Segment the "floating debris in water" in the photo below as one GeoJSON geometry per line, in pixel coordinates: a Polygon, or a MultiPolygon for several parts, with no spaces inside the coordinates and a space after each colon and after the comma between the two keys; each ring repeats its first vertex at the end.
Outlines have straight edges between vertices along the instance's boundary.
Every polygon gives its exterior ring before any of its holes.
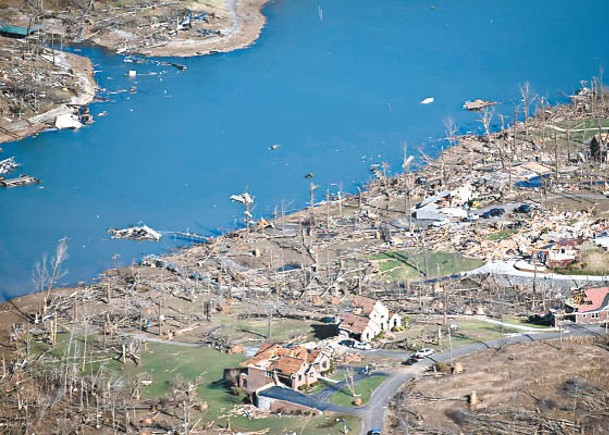
{"type": "Polygon", "coordinates": [[[145,225],[142,226],[133,226],[128,228],[122,229],[118,229],[112,228],[108,229],[108,233],[112,236],[113,239],[120,239],[145,240],[153,240],[157,241],[161,239],[161,234],[153,229],[145,225]]]}
{"type": "Polygon", "coordinates": [[[0,174],[6,174],[17,168],[19,165],[14,159],[14,157],[11,157],[0,161],[0,174]]]}
{"type": "Polygon", "coordinates": [[[466,101],[464,104],[463,108],[470,111],[478,111],[486,107],[492,106],[498,104],[495,102],[486,100],[476,99],[477,100],[470,101],[466,101]]]}

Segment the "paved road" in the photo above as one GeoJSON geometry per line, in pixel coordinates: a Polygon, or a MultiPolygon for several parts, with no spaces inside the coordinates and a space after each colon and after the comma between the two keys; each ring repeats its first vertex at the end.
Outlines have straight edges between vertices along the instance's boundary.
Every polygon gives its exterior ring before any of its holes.
{"type": "MultiPolygon", "coordinates": [[[[492,341],[463,345],[455,349],[428,357],[413,366],[400,368],[390,373],[388,379],[379,386],[373,393],[367,405],[360,407],[341,407],[330,404],[328,399],[334,389],[328,393],[321,392],[311,396],[307,396],[303,394],[286,388],[274,387],[264,392],[265,396],[292,401],[313,408],[325,411],[354,414],[362,418],[362,434],[366,434],[371,428],[378,428],[384,431],[386,410],[391,399],[404,384],[434,364],[481,351],[519,343],[555,339],[565,336],[603,335],[605,331],[600,327],[588,327],[576,325],[571,325],[563,331],[555,332],[528,333],[511,335],[492,341]]],[[[371,350],[366,353],[380,355],[402,361],[410,356],[412,352],[407,352],[383,350],[371,350]]]]}
{"type": "MultiPolygon", "coordinates": [[[[436,363],[450,360],[451,352],[444,352],[432,356],[419,363],[416,369],[401,372],[397,373],[377,389],[373,394],[365,412],[359,414],[363,420],[363,425],[362,433],[366,433],[372,428],[384,429],[385,411],[391,398],[395,395],[403,384],[428,367],[436,363]]],[[[508,336],[488,342],[464,345],[453,350],[452,357],[454,358],[472,354],[484,350],[519,343],[555,339],[565,336],[603,335],[605,331],[600,327],[588,327],[576,325],[570,325],[567,332],[553,332],[522,334],[508,336]]]]}
{"type": "Polygon", "coordinates": [[[549,272],[545,273],[537,273],[524,271],[516,269],[514,266],[517,262],[517,260],[508,260],[506,261],[500,260],[489,262],[479,268],[469,271],[461,273],[461,276],[466,276],[490,273],[492,274],[518,276],[530,278],[558,280],[559,281],[569,281],[602,282],[609,281],[609,276],[607,275],[602,276],[598,275],[566,275],[549,272]]]}

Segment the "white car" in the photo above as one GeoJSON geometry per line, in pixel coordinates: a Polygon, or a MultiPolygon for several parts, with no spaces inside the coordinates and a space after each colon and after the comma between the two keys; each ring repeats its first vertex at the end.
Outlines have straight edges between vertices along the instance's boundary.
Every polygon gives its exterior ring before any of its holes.
{"type": "Polygon", "coordinates": [[[356,343],[352,346],[356,349],[363,350],[368,350],[372,349],[372,346],[368,343],[354,342],[356,343]]]}
{"type": "Polygon", "coordinates": [[[417,358],[424,358],[432,355],[436,352],[432,349],[430,348],[422,348],[420,349],[414,353],[414,357],[417,358]]]}

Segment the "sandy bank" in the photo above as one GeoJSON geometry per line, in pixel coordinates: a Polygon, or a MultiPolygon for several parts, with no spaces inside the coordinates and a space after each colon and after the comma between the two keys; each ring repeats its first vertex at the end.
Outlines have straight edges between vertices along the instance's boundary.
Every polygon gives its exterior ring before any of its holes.
{"type": "Polygon", "coordinates": [[[268,0],[196,0],[188,5],[187,13],[183,10],[178,11],[172,6],[160,6],[151,11],[145,11],[141,5],[130,19],[121,21],[123,13],[116,10],[91,12],[92,16],[107,12],[117,23],[106,25],[103,18],[91,20],[92,24],[85,28],[82,39],[119,53],[139,54],[149,56],[170,56],[185,57],[203,55],[218,52],[227,52],[247,47],[257,40],[266,21],[261,9],[268,0]]]}

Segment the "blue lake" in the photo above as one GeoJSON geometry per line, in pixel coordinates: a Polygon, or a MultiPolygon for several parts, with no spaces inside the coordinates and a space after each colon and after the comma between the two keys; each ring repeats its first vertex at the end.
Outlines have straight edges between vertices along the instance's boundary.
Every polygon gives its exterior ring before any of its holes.
{"type": "Polygon", "coordinates": [[[182,244],[168,237],[159,243],[111,240],[105,230],[143,222],[160,231],[188,230],[210,235],[242,225],[242,209],[227,199],[247,187],[256,198],[255,216],[267,216],[284,203],[289,211],[302,207],[308,199],[308,171],[322,189],[352,191],[370,178],[369,165],[386,161],[398,170],[404,142],[431,155],[443,145],[443,118],[453,116],[462,132],[478,129],[477,115],[462,110],[463,101],[480,97],[501,102],[495,109],[509,120],[519,99],[518,85],[528,80],[533,91],[556,104],[609,64],[609,2],[601,0],[553,1],[495,0],[429,1],[409,0],[285,0],[269,4],[264,10],[269,20],[259,40],[249,49],[199,58],[175,60],[188,66],[185,72],[164,65],[124,63],[124,58],[93,48],[76,49],[95,61],[98,82],[111,101],[91,105],[91,113],[108,112],[91,126],[75,131],[50,132],[13,144],[4,144],[3,158],[14,155],[26,173],[42,178],[42,185],[0,191],[0,300],[30,292],[33,263],[45,252],[52,254],[58,239],[68,236],[70,252],[64,283],[90,280],[109,267],[128,264],[150,253],[161,253],[182,244]],[[420,100],[434,96],[435,103],[421,106],[420,100]],[[124,76],[131,68],[139,73],[135,79],[124,76]],[[136,86],[137,93],[118,92],[136,86]],[[282,145],[275,151],[268,151],[273,143],[282,145]]]}

